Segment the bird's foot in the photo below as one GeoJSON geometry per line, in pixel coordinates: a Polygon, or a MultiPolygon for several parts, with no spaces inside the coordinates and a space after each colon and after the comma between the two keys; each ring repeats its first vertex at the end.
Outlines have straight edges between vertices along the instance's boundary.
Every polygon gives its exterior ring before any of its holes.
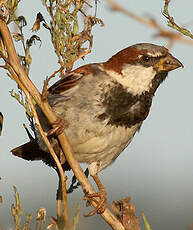
{"type": "Polygon", "coordinates": [[[62,118],[57,118],[57,119],[56,121],[52,123],[52,127],[53,127],[48,133],[47,135],[50,136],[54,135],[54,134],[58,136],[59,135],[63,132],[67,125],[65,120],[62,118]]]}
{"type": "Polygon", "coordinates": [[[102,189],[98,192],[90,194],[86,194],[84,198],[83,199],[87,201],[86,204],[87,207],[91,205],[92,201],[93,202],[97,203],[97,205],[91,212],[84,216],[87,217],[91,216],[95,214],[97,214],[95,213],[101,214],[105,211],[106,207],[106,201],[107,201],[106,197],[106,193],[105,189],[102,189]],[[94,199],[96,198],[100,198],[98,200],[94,199]]]}

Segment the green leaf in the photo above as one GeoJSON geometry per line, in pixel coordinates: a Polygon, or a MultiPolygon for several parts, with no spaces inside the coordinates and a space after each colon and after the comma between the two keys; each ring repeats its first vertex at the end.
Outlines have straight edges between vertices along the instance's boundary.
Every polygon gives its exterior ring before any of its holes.
{"type": "Polygon", "coordinates": [[[144,225],[146,230],[152,230],[149,223],[148,222],[143,212],[142,214],[141,214],[143,219],[144,225]]]}
{"type": "Polygon", "coordinates": [[[77,14],[74,18],[73,31],[74,36],[75,35],[79,32],[79,27],[77,14]]]}

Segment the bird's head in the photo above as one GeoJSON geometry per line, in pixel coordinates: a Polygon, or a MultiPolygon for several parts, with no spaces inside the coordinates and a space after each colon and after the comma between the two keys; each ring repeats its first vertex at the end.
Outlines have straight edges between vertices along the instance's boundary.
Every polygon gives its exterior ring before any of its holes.
{"type": "Polygon", "coordinates": [[[102,64],[105,71],[106,71],[114,78],[126,88],[131,93],[135,95],[139,95],[146,92],[152,92],[154,93],[157,88],[166,77],[168,72],[183,66],[183,65],[179,60],[172,56],[169,52],[165,47],[151,44],[147,43],[141,43],[129,47],[122,50],[113,56],[106,62],[102,64]]]}

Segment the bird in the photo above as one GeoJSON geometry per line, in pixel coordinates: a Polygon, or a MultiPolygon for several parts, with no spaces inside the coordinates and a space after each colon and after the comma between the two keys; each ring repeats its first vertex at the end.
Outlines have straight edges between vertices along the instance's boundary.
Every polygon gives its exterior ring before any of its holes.
{"type": "MultiPolygon", "coordinates": [[[[97,185],[99,190],[98,195],[102,200],[96,209],[90,214],[92,215],[97,212],[101,213],[105,210],[106,192],[98,176],[99,172],[112,164],[121,153],[131,142],[137,131],[141,130],[141,126],[148,115],[152,104],[152,100],[158,87],[167,77],[169,72],[183,66],[181,62],[171,54],[167,48],[158,45],[147,43],[139,43],[121,50],[105,62],[88,64],[80,67],[65,75],[48,89],[48,102],[57,117],[64,120],[66,125],[65,129],[65,133],[72,147],[75,158],[81,163],[87,163],[89,171],[97,185]]],[[[45,132],[49,132],[51,126],[41,110],[37,107],[37,112],[42,126],[45,132]]],[[[47,152],[47,148],[38,132],[36,132],[36,140],[32,142],[42,151],[47,152]]],[[[56,137],[52,137],[52,141],[53,145],[57,146],[56,137]]],[[[91,199],[97,194],[89,194],[86,199],[91,199]]],[[[17,147],[13,153],[21,156],[23,152],[17,153],[17,147]]]]}

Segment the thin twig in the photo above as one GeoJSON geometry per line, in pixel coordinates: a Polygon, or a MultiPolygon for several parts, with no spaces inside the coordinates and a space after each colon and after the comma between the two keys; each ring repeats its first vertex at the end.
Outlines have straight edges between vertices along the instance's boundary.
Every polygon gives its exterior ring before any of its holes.
{"type": "MultiPolygon", "coordinates": [[[[7,67],[12,77],[17,83],[19,87],[25,94],[30,105],[35,120],[36,126],[38,129],[53,158],[54,159],[58,169],[60,173],[61,180],[63,189],[62,195],[63,195],[64,210],[64,214],[66,229],[69,230],[70,230],[70,226],[68,214],[67,196],[66,193],[66,186],[65,184],[66,180],[65,178],[63,169],[60,162],[51,145],[42,128],[39,121],[38,116],[34,107],[34,105],[32,99],[28,90],[24,85],[22,81],[17,74],[17,72],[12,70],[11,61],[9,65],[9,63],[7,63],[7,67]]],[[[9,58],[10,57],[10,53],[8,53],[9,58]]],[[[4,60],[6,60],[5,57],[4,60]]],[[[31,95],[33,95],[32,92],[31,95]]],[[[27,78],[29,79],[28,76],[27,78]]],[[[20,69],[20,66],[19,67],[20,69]]]]}
{"type": "Polygon", "coordinates": [[[77,57],[72,60],[72,61],[67,64],[65,68],[67,68],[71,66],[72,66],[73,63],[79,59],[84,57],[88,54],[91,53],[92,49],[92,44],[93,38],[91,37],[90,36],[89,45],[88,51],[82,53],[77,57]]]}
{"type": "MultiPolygon", "coordinates": [[[[157,30],[157,33],[153,36],[157,37],[161,37],[169,40],[168,45],[168,49],[172,47],[172,45],[176,42],[182,42],[191,45],[193,45],[193,41],[184,37],[181,33],[171,31],[171,30],[166,29],[160,25],[153,19],[149,19],[141,17],[126,9],[122,7],[117,3],[113,0],[107,0],[105,1],[109,3],[112,10],[117,11],[124,14],[133,19],[141,24],[143,24],[146,26],[151,27],[157,30]]],[[[164,9],[164,14],[166,17],[168,11],[165,12],[165,7],[164,9]]],[[[174,19],[171,17],[169,17],[168,20],[170,19],[174,19]]],[[[166,0],[167,3],[168,0],[166,0]]]]}
{"type": "Polygon", "coordinates": [[[181,27],[177,24],[172,16],[170,16],[168,8],[169,6],[169,2],[170,4],[171,0],[165,0],[165,2],[163,14],[167,19],[168,21],[168,26],[178,31],[184,35],[189,37],[193,39],[193,34],[187,29],[183,27],[181,27]]]}
{"type": "MultiPolygon", "coordinates": [[[[58,169],[59,170],[62,184],[62,188],[66,188],[66,179],[65,178],[63,169],[60,162],[51,145],[40,124],[38,116],[35,109],[34,104],[28,90],[26,90],[22,83],[17,77],[17,76],[13,71],[9,65],[7,65],[7,68],[10,73],[12,77],[17,83],[19,87],[25,94],[29,103],[35,120],[36,126],[37,127],[39,131],[53,158],[54,159],[58,169]]],[[[67,198],[66,189],[62,192],[63,197],[64,207],[64,215],[66,227],[66,229],[70,229],[70,225],[68,215],[68,211],[67,198]]]]}
{"type": "MultiPolygon", "coordinates": [[[[48,119],[52,125],[57,119],[51,108],[47,102],[42,100],[41,95],[23,69],[19,61],[11,36],[10,32],[4,20],[0,17],[0,32],[5,45],[7,50],[9,62],[13,70],[21,82],[23,86],[33,98],[44,113],[48,119]]],[[[72,149],[66,137],[64,132],[58,136],[61,146],[66,158],[76,177],[79,181],[84,191],[90,193],[94,193],[95,191],[91,184],[85,175],[79,164],[75,158],[73,154],[72,149]]],[[[118,230],[124,230],[123,226],[111,212],[107,208],[104,213],[100,215],[105,219],[105,220],[113,229],[118,230]]],[[[95,208],[96,206],[95,202],[91,203],[95,208]]],[[[48,147],[51,149],[49,145],[51,143],[48,143],[48,147]]],[[[48,137],[45,137],[45,141],[46,139],[48,137]]],[[[67,230],[70,228],[66,228],[67,230]]]]}
{"type": "Polygon", "coordinates": [[[67,194],[66,191],[66,180],[64,174],[64,172],[60,162],[56,154],[55,153],[53,148],[50,143],[41,126],[36,110],[34,106],[34,104],[30,95],[28,91],[23,93],[27,94],[26,95],[28,101],[30,105],[31,109],[33,113],[34,118],[36,126],[42,137],[45,143],[48,148],[48,149],[56,163],[58,169],[60,173],[62,187],[63,205],[64,205],[63,212],[65,221],[65,225],[67,230],[70,230],[70,224],[68,214],[67,194]]]}

